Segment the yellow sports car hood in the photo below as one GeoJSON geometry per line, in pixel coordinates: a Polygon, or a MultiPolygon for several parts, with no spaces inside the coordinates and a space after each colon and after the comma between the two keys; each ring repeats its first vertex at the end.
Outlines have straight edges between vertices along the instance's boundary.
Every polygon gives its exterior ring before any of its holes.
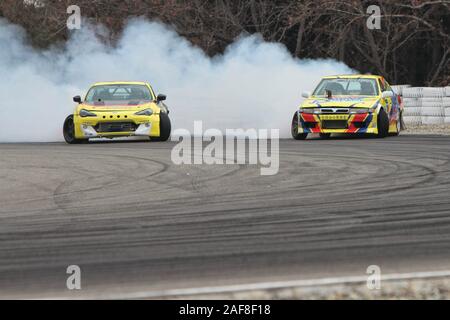
{"type": "Polygon", "coordinates": [[[78,114],[80,110],[84,109],[88,111],[97,112],[113,112],[117,111],[117,112],[121,111],[128,112],[136,112],[147,109],[151,109],[155,113],[159,113],[160,109],[154,102],[150,102],[142,102],[129,104],[121,102],[122,103],[113,103],[97,104],[84,103],[77,106],[76,113],[78,114]]]}
{"type": "Polygon", "coordinates": [[[365,96],[336,96],[331,98],[323,97],[312,97],[305,100],[301,105],[302,108],[315,107],[350,107],[371,108],[378,103],[380,97],[376,96],[367,97],[365,96]]]}

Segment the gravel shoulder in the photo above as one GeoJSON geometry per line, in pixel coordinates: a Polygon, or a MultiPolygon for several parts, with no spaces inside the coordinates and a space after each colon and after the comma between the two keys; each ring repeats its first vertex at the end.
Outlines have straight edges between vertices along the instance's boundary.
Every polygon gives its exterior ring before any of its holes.
{"type": "MultiPolygon", "coordinates": [[[[272,290],[263,290],[220,294],[191,296],[190,299],[203,300],[213,299],[234,300],[250,299],[259,300],[358,300],[362,299],[367,300],[392,300],[396,299],[421,300],[446,300],[450,299],[450,278],[439,278],[437,279],[424,279],[383,281],[380,290],[371,290],[367,288],[366,283],[331,285],[327,285],[315,287],[302,287],[272,290]]],[[[172,299],[185,299],[188,297],[184,296],[182,297],[166,297],[172,299]]]]}
{"type": "Polygon", "coordinates": [[[450,135],[450,124],[425,125],[420,125],[406,124],[407,129],[401,134],[422,135],[450,135]]]}

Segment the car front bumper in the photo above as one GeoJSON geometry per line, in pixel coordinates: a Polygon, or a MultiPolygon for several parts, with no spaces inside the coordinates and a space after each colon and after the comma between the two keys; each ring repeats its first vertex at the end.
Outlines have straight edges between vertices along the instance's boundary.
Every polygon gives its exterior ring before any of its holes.
{"type": "Polygon", "coordinates": [[[342,114],[338,115],[332,114],[321,114],[299,113],[298,119],[299,123],[298,129],[299,133],[369,133],[376,134],[378,133],[377,124],[377,119],[376,114],[372,113],[350,114],[342,114]]]}
{"type": "Polygon", "coordinates": [[[140,116],[127,112],[103,112],[95,117],[81,117],[78,115],[74,115],[75,135],[76,139],[103,138],[107,138],[133,136],[139,136],[158,137],[160,134],[160,122],[159,114],[154,114],[150,116],[140,116]]]}

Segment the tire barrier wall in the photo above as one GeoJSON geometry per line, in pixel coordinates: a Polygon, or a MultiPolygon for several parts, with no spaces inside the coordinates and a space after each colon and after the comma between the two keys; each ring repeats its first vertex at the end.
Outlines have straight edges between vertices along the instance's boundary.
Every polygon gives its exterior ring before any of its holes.
{"type": "Polygon", "coordinates": [[[392,86],[395,91],[403,97],[404,107],[404,119],[405,123],[418,125],[423,124],[450,124],[450,87],[412,87],[408,85],[399,85],[397,86],[392,86]]]}

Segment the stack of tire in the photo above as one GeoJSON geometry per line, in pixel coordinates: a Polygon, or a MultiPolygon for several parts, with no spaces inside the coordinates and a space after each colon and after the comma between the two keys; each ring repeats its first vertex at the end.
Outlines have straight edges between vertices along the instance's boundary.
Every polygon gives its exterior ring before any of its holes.
{"type": "Polygon", "coordinates": [[[450,87],[420,87],[398,86],[393,86],[394,90],[398,92],[403,97],[404,107],[404,123],[417,125],[422,124],[428,125],[445,124],[443,123],[450,124],[450,87]]]}
{"type": "Polygon", "coordinates": [[[423,88],[422,108],[421,115],[422,123],[427,125],[430,124],[443,124],[445,115],[444,101],[445,93],[445,88],[434,88],[430,87],[428,88],[423,88]]]}
{"type": "Polygon", "coordinates": [[[409,88],[412,86],[410,85],[394,85],[390,87],[395,91],[395,92],[401,96],[403,96],[403,91],[405,88],[409,88]]]}
{"type": "Polygon", "coordinates": [[[444,123],[449,124],[450,124],[450,87],[445,87],[445,95],[443,98],[444,117],[444,123]]]}
{"type": "Polygon", "coordinates": [[[417,87],[403,87],[401,94],[403,98],[404,108],[404,116],[403,118],[406,124],[418,125],[422,124],[422,120],[421,116],[422,112],[422,104],[423,88],[417,87]]]}

